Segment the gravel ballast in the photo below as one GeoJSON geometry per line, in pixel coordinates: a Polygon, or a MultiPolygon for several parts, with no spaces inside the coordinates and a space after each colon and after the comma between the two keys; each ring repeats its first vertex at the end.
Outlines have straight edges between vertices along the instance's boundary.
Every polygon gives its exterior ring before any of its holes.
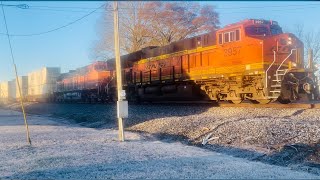
{"type": "Polygon", "coordinates": [[[154,179],[199,178],[215,178],[224,179],[228,178],[245,179],[319,179],[319,176],[305,172],[292,170],[287,167],[282,167],[251,161],[241,158],[237,158],[197,147],[185,145],[179,142],[165,142],[151,139],[136,133],[126,132],[126,141],[121,143],[116,141],[118,131],[110,129],[101,129],[89,128],[74,124],[64,119],[51,118],[42,116],[28,116],[30,130],[32,141],[32,146],[27,145],[25,137],[25,130],[21,113],[5,110],[0,110],[0,155],[1,159],[0,164],[0,179],[105,179],[109,178],[116,179],[122,179],[135,178],[139,179],[150,178],[154,179]]]}

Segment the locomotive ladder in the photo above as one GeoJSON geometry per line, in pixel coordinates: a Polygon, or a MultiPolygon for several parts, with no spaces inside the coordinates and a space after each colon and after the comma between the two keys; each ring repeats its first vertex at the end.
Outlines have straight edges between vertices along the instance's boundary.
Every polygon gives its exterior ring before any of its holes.
{"type": "Polygon", "coordinates": [[[269,91],[271,94],[272,95],[268,97],[271,98],[275,99],[279,97],[281,92],[281,83],[284,77],[284,76],[288,70],[289,69],[280,69],[275,71],[277,72],[274,74],[274,78],[272,79],[272,83],[270,87],[270,91],[269,91]]]}
{"type": "MultiPolygon", "coordinates": [[[[285,75],[289,69],[280,69],[285,61],[289,58],[296,49],[292,49],[290,54],[284,59],[278,67],[274,75],[273,75],[271,84],[269,93],[267,94],[269,95],[268,98],[271,99],[276,99],[280,96],[281,92],[281,83],[285,75]]],[[[267,79],[268,77],[267,75],[268,71],[274,63],[276,60],[276,53],[274,50],[274,60],[272,64],[270,65],[266,71],[266,86],[268,89],[268,83],[267,79]]]]}

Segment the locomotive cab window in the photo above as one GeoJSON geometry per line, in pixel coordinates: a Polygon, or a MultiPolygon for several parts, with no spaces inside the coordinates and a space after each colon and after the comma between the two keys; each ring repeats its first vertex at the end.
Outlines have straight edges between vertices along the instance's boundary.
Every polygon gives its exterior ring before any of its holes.
{"type": "Polygon", "coordinates": [[[219,44],[222,44],[223,42],[222,34],[220,32],[219,37],[219,44]]]}
{"type": "Polygon", "coordinates": [[[259,26],[261,27],[257,26],[250,26],[245,28],[246,34],[246,35],[251,36],[264,36],[269,35],[268,30],[268,28],[267,27],[259,26]]]}
{"type": "Polygon", "coordinates": [[[100,71],[106,70],[107,69],[105,65],[95,65],[95,70],[100,71]]]}
{"type": "Polygon", "coordinates": [[[240,30],[238,28],[235,32],[235,40],[238,41],[240,40],[240,30]]]}
{"type": "Polygon", "coordinates": [[[234,32],[230,32],[230,42],[234,41],[235,39],[235,32],[233,31],[234,32]]]}
{"type": "Polygon", "coordinates": [[[226,32],[228,33],[224,33],[224,43],[230,42],[230,37],[229,39],[230,35],[229,37],[230,33],[231,32],[226,32]]]}
{"type": "Polygon", "coordinates": [[[283,32],[282,33],[282,28],[277,25],[271,25],[270,27],[271,35],[273,35],[282,34],[283,32]]]}
{"type": "Polygon", "coordinates": [[[219,33],[219,40],[218,38],[219,44],[220,44],[232,42],[241,40],[240,39],[240,30],[238,29],[235,30],[222,33],[219,33]]]}

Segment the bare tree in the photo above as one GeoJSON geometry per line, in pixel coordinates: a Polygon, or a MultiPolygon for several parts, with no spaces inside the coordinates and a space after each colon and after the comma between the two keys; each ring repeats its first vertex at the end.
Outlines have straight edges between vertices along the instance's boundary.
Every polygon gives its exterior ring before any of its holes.
{"type": "MultiPolygon", "coordinates": [[[[184,3],[170,2],[147,2],[139,1],[137,2],[129,1],[119,3],[119,25],[120,43],[121,53],[128,53],[140,50],[142,48],[150,46],[162,46],[181,39],[201,33],[217,29],[218,28],[219,20],[218,14],[214,11],[214,7],[210,6],[201,6],[197,3],[183,2],[184,3]]],[[[106,59],[113,55],[114,44],[113,29],[113,17],[112,10],[109,5],[109,9],[106,9],[103,16],[98,23],[98,35],[100,38],[94,45],[92,49],[92,57],[106,59]]]]}
{"type": "Polygon", "coordinates": [[[144,7],[139,13],[142,19],[146,22],[149,34],[152,34],[152,38],[150,41],[150,45],[158,45],[162,46],[171,43],[171,42],[183,39],[187,37],[217,29],[219,24],[219,18],[218,13],[214,11],[214,6],[201,6],[197,3],[186,2],[182,3],[174,2],[157,2],[151,2],[145,3],[144,7]]]}
{"type": "Polygon", "coordinates": [[[313,59],[315,62],[319,62],[320,52],[320,31],[312,31],[310,32],[305,34],[304,40],[305,44],[305,48],[308,49],[312,49],[313,51],[313,59]]]}
{"type": "MultiPolygon", "coordinates": [[[[144,22],[137,16],[138,12],[143,6],[144,2],[138,2],[129,1],[125,2],[119,2],[119,25],[120,43],[121,53],[128,53],[136,51],[144,47],[146,43],[145,38],[147,35],[144,22]]],[[[109,8],[105,9],[105,11],[103,15],[99,21],[97,27],[99,40],[94,43],[92,50],[92,58],[109,59],[114,57],[114,36],[113,12],[110,8],[113,4],[109,4],[109,8]]]]}
{"type": "Polygon", "coordinates": [[[144,47],[148,43],[147,40],[149,36],[146,26],[146,20],[142,20],[141,17],[138,16],[138,12],[143,8],[144,4],[144,2],[123,2],[119,5],[122,5],[122,9],[120,9],[120,26],[121,42],[123,50],[127,52],[134,52],[139,50],[144,47]]]}
{"type": "Polygon", "coordinates": [[[305,61],[307,60],[308,56],[308,50],[311,49],[313,50],[313,61],[319,63],[320,63],[320,30],[316,31],[317,30],[305,31],[303,24],[298,24],[296,25],[295,26],[295,33],[299,39],[303,41],[304,45],[304,49],[305,61]]]}

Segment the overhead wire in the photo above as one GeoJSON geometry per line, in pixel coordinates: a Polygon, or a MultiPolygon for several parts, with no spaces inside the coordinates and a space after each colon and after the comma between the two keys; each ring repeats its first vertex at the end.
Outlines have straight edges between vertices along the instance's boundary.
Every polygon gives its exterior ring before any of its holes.
{"type": "MultiPolygon", "coordinates": [[[[32,10],[47,11],[61,12],[76,13],[87,13],[90,11],[86,10],[73,10],[59,9],[43,8],[30,8],[27,10],[32,10]]],[[[93,13],[99,13],[104,12],[107,10],[102,11],[98,11],[98,10],[93,13]]]]}
{"type": "MultiPolygon", "coordinates": [[[[37,33],[25,34],[9,34],[10,36],[34,36],[41,35],[53,32],[69,26],[89,16],[104,6],[106,5],[104,4],[100,6],[94,10],[87,14],[86,14],[83,16],[62,26],[46,31],[37,33]]],[[[0,33],[2,35],[8,35],[8,34],[2,33],[0,33]]]]}
{"type": "MultiPolygon", "coordinates": [[[[302,7],[300,8],[286,9],[277,9],[269,10],[267,11],[275,12],[279,11],[283,12],[295,10],[301,10],[305,9],[320,8],[318,7],[302,7]]],[[[232,14],[243,13],[247,13],[249,12],[240,11],[242,12],[238,11],[240,12],[225,12],[222,14],[232,14]]],[[[263,13],[265,12],[263,12],[259,10],[259,12],[263,13]]],[[[289,13],[291,13],[290,11],[289,13]]]]}
{"type": "MultiPolygon", "coordinates": [[[[73,13],[80,13],[87,12],[89,11],[75,10],[69,10],[57,9],[53,9],[37,8],[30,8],[30,10],[34,10],[47,11],[64,12],[73,13]]],[[[303,9],[307,9],[318,8],[320,7],[297,7],[299,8],[287,9],[273,9],[268,11],[283,11],[283,12],[287,11],[303,9]]],[[[247,13],[249,12],[239,11],[241,12],[237,12],[231,11],[233,12],[223,12],[223,14],[232,14],[243,13],[247,13]]],[[[99,13],[110,12],[113,10],[104,10],[102,11],[97,11],[93,13],[99,13]]],[[[121,12],[120,10],[121,14],[129,14],[129,12],[123,12],[125,11],[121,12]]],[[[139,13],[142,14],[146,14],[147,12],[143,13],[139,13]]]]}
{"type": "MultiPolygon", "coordinates": [[[[62,10],[65,9],[94,9],[94,10],[83,16],[77,19],[62,26],[46,31],[37,33],[23,34],[10,34],[10,36],[35,36],[50,33],[69,26],[89,16],[94,13],[96,13],[103,7],[104,7],[103,11],[99,12],[100,13],[104,12],[109,11],[108,7],[105,6],[108,5],[104,3],[104,4],[98,7],[99,8],[79,7],[74,7],[54,6],[39,6],[27,5],[29,10],[34,10],[53,11],[74,12],[88,12],[86,11],[62,10]]],[[[272,11],[283,11],[281,12],[287,11],[304,9],[311,8],[316,8],[315,5],[316,6],[320,5],[320,4],[306,4],[302,5],[280,5],[264,6],[264,8],[269,7],[293,7],[299,6],[299,8],[289,9],[283,9],[269,10],[272,11]],[[304,7],[306,6],[312,6],[314,7],[304,7]]],[[[260,8],[262,7],[254,6],[246,6],[248,7],[242,6],[244,7],[216,8],[214,9],[237,9],[256,8],[260,8]]],[[[223,12],[223,14],[224,14],[248,13],[246,12],[223,12]]],[[[132,9],[129,7],[122,7],[118,9],[132,9]]],[[[124,15],[130,13],[124,12],[120,13],[124,15]]],[[[143,9],[147,11],[150,10],[154,10],[151,8],[147,9],[143,9]]],[[[14,7],[15,5],[5,5],[11,7],[10,6],[14,7]]],[[[0,35],[7,35],[4,33],[0,33],[0,35]]],[[[3,7],[5,4],[2,4],[3,7]]],[[[109,10],[112,11],[112,9],[109,10]]]]}
{"type": "MultiPolygon", "coordinates": [[[[63,9],[90,9],[88,10],[92,9],[96,9],[96,7],[74,7],[66,6],[68,7],[64,6],[47,6],[39,5],[41,6],[37,5],[29,5],[29,7],[44,8],[55,8],[60,9],[58,8],[63,9]]],[[[108,7],[107,7],[105,8],[110,8],[108,7]]],[[[112,9],[111,6],[110,9],[112,9]]]]}
{"type": "MultiPolygon", "coordinates": [[[[72,12],[89,12],[84,10],[96,9],[97,8],[87,7],[77,7],[53,6],[47,6],[27,5],[28,7],[28,9],[36,10],[53,11],[72,12]],[[65,10],[67,9],[81,9],[79,10],[65,10]]],[[[305,4],[297,5],[299,4],[287,5],[281,5],[261,6],[252,6],[232,7],[227,7],[223,8],[219,7],[215,7],[214,9],[218,10],[221,9],[219,10],[227,9],[225,10],[231,9],[229,10],[236,9],[248,9],[255,8],[253,9],[269,8],[296,7],[298,6],[300,8],[310,6],[320,6],[320,3],[316,4],[305,4]]],[[[105,7],[103,12],[106,11],[112,11],[114,10],[110,7],[105,7]]],[[[134,9],[136,8],[130,7],[122,7],[118,9],[134,9]]],[[[145,11],[152,10],[154,10],[154,8],[144,8],[145,11]]],[[[191,9],[198,9],[200,8],[190,7],[188,8],[191,9]]],[[[18,5],[6,5],[9,6],[14,7],[18,5]]],[[[230,12],[233,13],[244,13],[242,12],[230,12]]],[[[287,9],[280,9],[283,10],[289,10],[287,9]]],[[[311,7],[309,8],[314,8],[312,7],[311,7]]]]}
{"type": "Polygon", "coordinates": [[[26,115],[24,108],[23,99],[22,95],[21,88],[19,80],[16,66],[14,57],[13,50],[9,33],[7,22],[3,5],[3,3],[1,0],[1,5],[3,16],[4,21],[6,29],[7,34],[8,42],[10,49],[10,50],[12,61],[14,68],[16,78],[16,82],[18,86],[18,89],[20,97],[20,101],[22,112],[23,112],[24,122],[26,129],[27,142],[31,145],[31,141],[29,131],[26,115]]]}
{"type": "MultiPolygon", "coordinates": [[[[298,7],[307,6],[319,6],[320,4],[320,3],[316,3],[318,4],[300,4],[302,5],[294,4],[279,5],[263,6],[252,6],[228,7],[220,8],[222,7],[217,7],[214,9],[243,9],[258,8],[256,9],[262,8],[266,8],[289,7],[295,7],[300,6],[298,7]]],[[[86,7],[78,7],[54,6],[46,6],[40,5],[42,6],[32,5],[28,5],[30,9],[31,8],[33,7],[38,8],[42,8],[59,9],[94,9],[96,8],[86,7]]],[[[132,7],[119,7],[119,9],[135,9],[132,7]]],[[[109,10],[114,10],[110,7],[106,7],[106,9],[109,8],[109,10]]],[[[154,8],[143,8],[146,10],[150,9],[151,10],[154,8]]],[[[195,7],[193,8],[191,7],[191,9],[197,9],[199,9],[195,7]]]]}
{"type": "MultiPolygon", "coordinates": [[[[291,10],[301,10],[313,8],[319,8],[317,7],[297,7],[299,8],[287,9],[272,9],[268,11],[275,12],[279,11],[285,13],[290,13],[293,11],[291,10]],[[291,12],[287,12],[290,11],[291,11],[291,12]]],[[[36,8],[32,8],[29,10],[35,10],[50,11],[54,11],[69,12],[71,13],[76,12],[78,13],[87,12],[89,11],[81,11],[75,10],[77,11],[72,10],[54,9],[50,9],[36,8]]],[[[229,12],[222,12],[224,13],[219,12],[222,14],[234,14],[245,13],[249,13],[246,11],[247,12],[242,11],[238,12],[231,11],[229,12]]],[[[98,10],[94,12],[90,12],[90,14],[97,13],[102,13],[109,12],[109,11],[109,10],[104,9],[103,11],[98,11],[98,10]]],[[[14,36],[23,36],[36,35],[38,34],[11,34],[14,36]]],[[[126,15],[130,14],[130,12],[122,11],[122,12],[120,11],[122,15],[126,15]]],[[[147,14],[147,12],[143,12],[139,14],[147,14]]],[[[5,35],[4,33],[0,33],[0,35],[5,35]]],[[[281,7],[279,6],[271,6],[274,7],[281,7]]],[[[114,22],[110,20],[109,22],[114,22]]],[[[258,14],[260,12],[259,10],[258,14]]]]}

